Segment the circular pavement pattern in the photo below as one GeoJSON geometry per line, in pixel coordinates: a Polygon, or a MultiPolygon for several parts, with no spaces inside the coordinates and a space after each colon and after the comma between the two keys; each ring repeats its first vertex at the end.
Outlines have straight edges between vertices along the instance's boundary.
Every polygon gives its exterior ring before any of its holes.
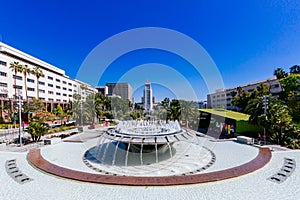
{"type": "Polygon", "coordinates": [[[41,154],[40,149],[36,149],[30,150],[27,156],[28,161],[34,166],[39,169],[45,172],[61,177],[74,180],[96,183],[109,184],[125,185],[144,186],[160,186],[175,185],[192,184],[208,182],[223,180],[240,176],[253,172],[263,167],[270,161],[272,156],[269,148],[260,148],[258,154],[255,158],[248,162],[239,166],[228,169],[207,173],[176,176],[160,176],[154,177],[126,176],[120,176],[97,174],[78,171],[62,167],[49,162],[43,158],[41,154]]]}

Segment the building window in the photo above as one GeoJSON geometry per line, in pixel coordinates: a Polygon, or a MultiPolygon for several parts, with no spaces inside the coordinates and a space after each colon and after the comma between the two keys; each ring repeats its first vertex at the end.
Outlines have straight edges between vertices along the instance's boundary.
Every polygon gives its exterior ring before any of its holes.
{"type": "Polygon", "coordinates": [[[78,91],[74,90],[74,94],[75,93],[78,91]]]}
{"type": "Polygon", "coordinates": [[[279,84],[275,84],[273,85],[272,86],[271,84],[270,89],[279,88],[279,84]]]}
{"type": "Polygon", "coordinates": [[[18,80],[22,80],[22,77],[21,76],[13,75],[13,79],[14,78],[18,80]]]}
{"type": "Polygon", "coordinates": [[[66,81],[62,81],[63,85],[64,84],[68,83],[66,81]]]}
{"type": "Polygon", "coordinates": [[[72,97],[72,95],[69,95],[69,97],[72,97]]]}
{"type": "Polygon", "coordinates": [[[13,88],[20,89],[22,89],[22,86],[17,85],[13,85],[13,88]]]}
{"type": "Polygon", "coordinates": [[[53,87],[53,84],[48,84],[49,87],[53,87]]]}
{"type": "Polygon", "coordinates": [[[27,78],[27,82],[34,83],[34,80],[29,78],[27,78]]]}
{"type": "Polygon", "coordinates": [[[7,98],[9,96],[7,94],[1,93],[0,94],[0,98],[7,98]]]}
{"type": "Polygon", "coordinates": [[[43,101],[46,99],[41,97],[39,99],[43,101]]]}
{"type": "Polygon", "coordinates": [[[54,94],[54,92],[52,91],[48,91],[48,94],[54,94]]]}
{"type": "Polygon", "coordinates": [[[49,80],[53,80],[53,77],[49,76],[48,77],[49,80]]]}
{"type": "Polygon", "coordinates": [[[63,102],[67,102],[67,100],[63,100],[63,102]]]}
{"type": "Polygon", "coordinates": [[[7,87],[7,83],[0,82],[0,87],[7,87]]]}
{"type": "Polygon", "coordinates": [[[56,79],[57,82],[60,82],[60,79],[56,79]]]}
{"type": "Polygon", "coordinates": [[[68,89],[68,91],[72,92],[72,89],[68,89]]]}
{"type": "Polygon", "coordinates": [[[49,98],[48,97],[48,101],[53,101],[55,99],[49,98]]]}
{"type": "Polygon", "coordinates": [[[5,72],[0,71],[0,76],[5,76],[6,78],[7,74],[6,72],[5,72]]]}
{"type": "Polygon", "coordinates": [[[62,101],[60,99],[56,99],[57,103],[58,102],[62,101]]]}
{"type": "Polygon", "coordinates": [[[63,87],[63,90],[67,90],[67,88],[63,87]]]}
{"type": "Polygon", "coordinates": [[[39,85],[45,85],[45,82],[39,81],[39,85]]]}
{"type": "Polygon", "coordinates": [[[72,86],[72,84],[70,83],[67,84],[70,86],[72,86]]]}
{"type": "Polygon", "coordinates": [[[58,89],[62,88],[60,86],[56,86],[57,90],[58,89]]]}
{"type": "Polygon", "coordinates": [[[35,91],[35,89],[30,87],[28,87],[27,90],[30,91],[35,91]]]}
{"type": "Polygon", "coordinates": [[[39,89],[39,93],[45,93],[45,90],[39,89]]]}
{"type": "Polygon", "coordinates": [[[61,93],[57,92],[56,91],[56,95],[61,95],[61,93]]]}
{"type": "Polygon", "coordinates": [[[73,86],[76,87],[78,86],[74,84],[73,86]]]}
{"type": "Polygon", "coordinates": [[[63,94],[63,96],[67,96],[67,94],[63,94]]]}
{"type": "Polygon", "coordinates": [[[0,65],[8,66],[7,65],[7,63],[3,61],[0,60],[0,65]]]}

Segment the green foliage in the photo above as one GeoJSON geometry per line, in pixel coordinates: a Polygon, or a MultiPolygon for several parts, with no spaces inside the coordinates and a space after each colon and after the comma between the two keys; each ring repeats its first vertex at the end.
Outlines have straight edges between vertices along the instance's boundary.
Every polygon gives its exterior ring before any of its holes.
{"type": "Polygon", "coordinates": [[[243,113],[243,111],[244,111],[248,103],[248,102],[251,98],[251,94],[248,92],[246,92],[242,90],[238,92],[238,96],[234,97],[232,101],[232,103],[233,105],[239,107],[243,113]]]}
{"type": "Polygon", "coordinates": [[[127,100],[123,99],[116,97],[115,97],[111,99],[111,109],[113,112],[115,118],[122,118],[122,116],[125,116],[129,113],[131,109],[130,105],[130,101],[126,99],[127,100]]]}
{"type": "Polygon", "coordinates": [[[50,128],[47,124],[38,122],[32,122],[28,125],[30,126],[27,126],[25,130],[31,135],[33,141],[38,142],[40,140],[41,136],[42,136],[47,133],[50,128]]]}
{"type": "Polygon", "coordinates": [[[299,81],[300,79],[300,74],[290,74],[290,75],[280,80],[281,83],[283,88],[284,88],[283,95],[282,99],[285,99],[289,97],[287,96],[293,96],[299,91],[300,87],[299,81]]]}
{"type": "Polygon", "coordinates": [[[47,134],[50,134],[64,131],[68,130],[73,129],[76,127],[74,126],[62,126],[48,130],[47,134]]]}
{"type": "MultiPolygon", "coordinates": [[[[14,128],[15,126],[14,124],[0,124],[0,129],[8,129],[8,127],[10,127],[14,128]]],[[[17,128],[19,127],[19,124],[16,124],[16,129],[17,128]]]]}
{"type": "Polygon", "coordinates": [[[25,102],[24,102],[22,106],[23,110],[25,113],[30,112],[34,113],[40,111],[45,110],[45,106],[43,101],[39,99],[33,98],[29,103],[25,102]]]}
{"type": "Polygon", "coordinates": [[[293,74],[300,74],[300,66],[299,65],[295,65],[290,68],[290,73],[293,74]]]}
{"type": "Polygon", "coordinates": [[[181,114],[180,118],[183,124],[187,126],[188,127],[192,127],[197,128],[199,122],[198,121],[199,113],[198,109],[198,105],[194,102],[190,101],[179,100],[181,109],[181,114]]]}
{"type": "Polygon", "coordinates": [[[288,76],[288,74],[284,71],[285,70],[281,68],[277,68],[276,71],[275,69],[273,74],[277,77],[276,78],[279,80],[288,76]]]}

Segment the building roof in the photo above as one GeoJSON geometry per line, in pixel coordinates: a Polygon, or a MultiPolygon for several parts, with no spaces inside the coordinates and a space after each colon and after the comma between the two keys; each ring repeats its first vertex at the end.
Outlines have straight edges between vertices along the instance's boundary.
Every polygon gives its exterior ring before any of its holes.
{"type": "Polygon", "coordinates": [[[248,121],[250,116],[250,115],[238,112],[236,112],[219,108],[218,109],[214,109],[208,108],[210,109],[199,109],[200,111],[212,114],[219,116],[228,118],[233,119],[239,121],[248,121]]]}

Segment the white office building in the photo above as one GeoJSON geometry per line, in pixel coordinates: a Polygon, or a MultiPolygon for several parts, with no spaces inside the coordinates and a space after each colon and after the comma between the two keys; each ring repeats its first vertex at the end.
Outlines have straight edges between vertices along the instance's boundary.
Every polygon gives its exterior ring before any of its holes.
{"type": "Polygon", "coordinates": [[[272,78],[268,79],[240,86],[238,86],[234,88],[227,88],[216,90],[215,93],[209,94],[207,96],[207,107],[210,108],[223,108],[231,110],[234,110],[239,109],[232,105],[232,101],[234,97],[232,96],[232,92],[238,93],[237,88],[241,87],[243,91],[250,92],[254,91],[259,86],[262,84],[266,84],[270,88],[270,92],[273,94],[281,93],[282,89],[281,85],[279,82],[276,78],[272,78]]]}
{"type": "MultiPolygon", "coordinates": [[[[0,43],[0,101],[2,106],[8,102],[13,102],[15,98],[15,88],[16,86],[17,95],[20,95],[23,101],[31,101],[35,97],[40,99],[45,102],[45,105],[48,111],[52,111],[57,105],[66,106],[69,102],[73,100],[73,94],[77,93],[82,95],[83,99],[90,93],[96,92],[95,88],[85,83],[69,78],[65,73],[65,71],[48,63],[34,57],[30,55],[1,42],[0,43]],[[15,75],[15,72],[10,69],[10,64],[16,62],[23,66],[27,65],[29,69],[33,70],[35,67],[39,67],[44,75],[38,79],[34,74],[27,74],[26,81],[23,73],[19,72],[15,75]],[[82,85],[84,85],[86,90],[82,91],[82,85]],[[27,93],[25,92],[27,87],[27,93]]],[[[7,116],[2,113],[2,117],[6,120],[7,116]]]]}

